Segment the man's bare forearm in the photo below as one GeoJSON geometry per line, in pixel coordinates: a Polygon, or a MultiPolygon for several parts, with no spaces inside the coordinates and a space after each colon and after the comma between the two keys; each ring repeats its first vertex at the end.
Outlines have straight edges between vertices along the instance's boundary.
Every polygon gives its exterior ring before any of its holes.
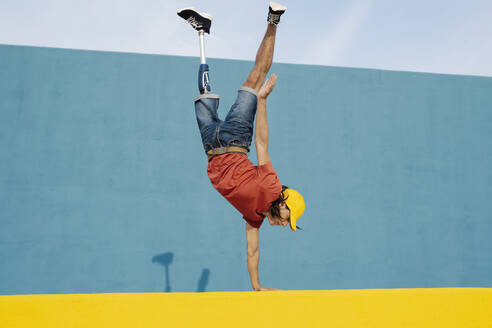
{"type": "Polygon", "coordinates": [[[248,253],[248,269],[250,277],[252,288],[257,291],[260,287],[258,271],[259,257],[259,250],[255,250],[257,251],[253,253],[248,253]]]}
{"type": "Polygon", "coordinates": [[[268,148],[268,125],[266,109],[266,98],[258,97],[257,106],[257,113],[255,131],[255,145],[263,147],[267,150],[268,148]]]}
{"type": "Polygon", "coordinates": [[[246,223],[247,254],[248,269],[250,277],[253,290],[258,291],[270,291],[276,289],[266,287],[261,285],[260,286],[258,270],[259,260],[259,233],[258,228],[253,227],[248,223],[246,223]]]}

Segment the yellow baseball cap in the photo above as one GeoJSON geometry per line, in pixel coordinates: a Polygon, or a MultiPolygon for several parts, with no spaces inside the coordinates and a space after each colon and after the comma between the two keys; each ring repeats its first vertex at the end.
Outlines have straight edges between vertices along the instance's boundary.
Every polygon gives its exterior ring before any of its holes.
{"type": "Polygon", "coordinates": [[[297,227],[296,225],[297,221],[302,215],[305,209],[305,203],[303,198],[301,194],[295,190],[290,188],[286,188],[283,192],[284,197],[286,198],[285,202],[290,211],[290,226],[291,230],[296,231],[297,227]]]}

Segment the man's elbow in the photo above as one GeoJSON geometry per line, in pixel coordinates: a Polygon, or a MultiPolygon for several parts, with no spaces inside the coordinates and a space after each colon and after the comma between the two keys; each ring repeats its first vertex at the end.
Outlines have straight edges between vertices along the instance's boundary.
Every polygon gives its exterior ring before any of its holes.
{"type": "Polygon", "coordinates": [[[255,138],[255,145],[256,149],[262,149],[267,150],[268,148],[268,140],[267,140],[260,138],[255,138]]]}
{"type": "Polygon", "coordinates": [[[259,250],[258,247],[248,247],[247,250],[247,254],[249,258],[254,257],[258,254],[259,250]]]}

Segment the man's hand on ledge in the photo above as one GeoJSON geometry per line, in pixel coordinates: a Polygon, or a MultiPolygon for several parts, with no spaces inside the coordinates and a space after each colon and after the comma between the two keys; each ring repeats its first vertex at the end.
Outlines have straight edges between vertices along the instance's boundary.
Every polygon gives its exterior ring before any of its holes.
{"type": "Polygon", "coordinates": [[[255,292],[256,291],[280,291],[280,289],[272,288],[267,287],[259,285],[259,286],[253,288],[255,292]]]}

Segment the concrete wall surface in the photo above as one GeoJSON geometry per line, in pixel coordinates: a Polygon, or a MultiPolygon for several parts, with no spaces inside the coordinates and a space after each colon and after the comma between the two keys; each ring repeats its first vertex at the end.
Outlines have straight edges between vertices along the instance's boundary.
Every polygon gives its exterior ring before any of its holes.
{"type": "MultiPolygon", "coordinates": [[[[246,261],[244,223],[240,214],[213,189],[206,175],[206,163],[193,108],[199,59],[195,58],[0,45],[0,294],[235,291],[250,290],[246,261]]],[[[273,64],[271,71],[278,75],[278,83],[268,102],[271,160],[282,183],[301,191],[308,207],[298,224],[304,229],[296,233],[264,224],[261,228],[260,278],[263,285],[284,289],[353,289],[454,287],[492,287],[492,78],[285,64],[273,64]]],[[[224,118],[253,62],[210,59],[212,89],[221,95],[220,116],[224,118]]],[[[249,158],[256,164],[254,146],[249,158]]]]}

